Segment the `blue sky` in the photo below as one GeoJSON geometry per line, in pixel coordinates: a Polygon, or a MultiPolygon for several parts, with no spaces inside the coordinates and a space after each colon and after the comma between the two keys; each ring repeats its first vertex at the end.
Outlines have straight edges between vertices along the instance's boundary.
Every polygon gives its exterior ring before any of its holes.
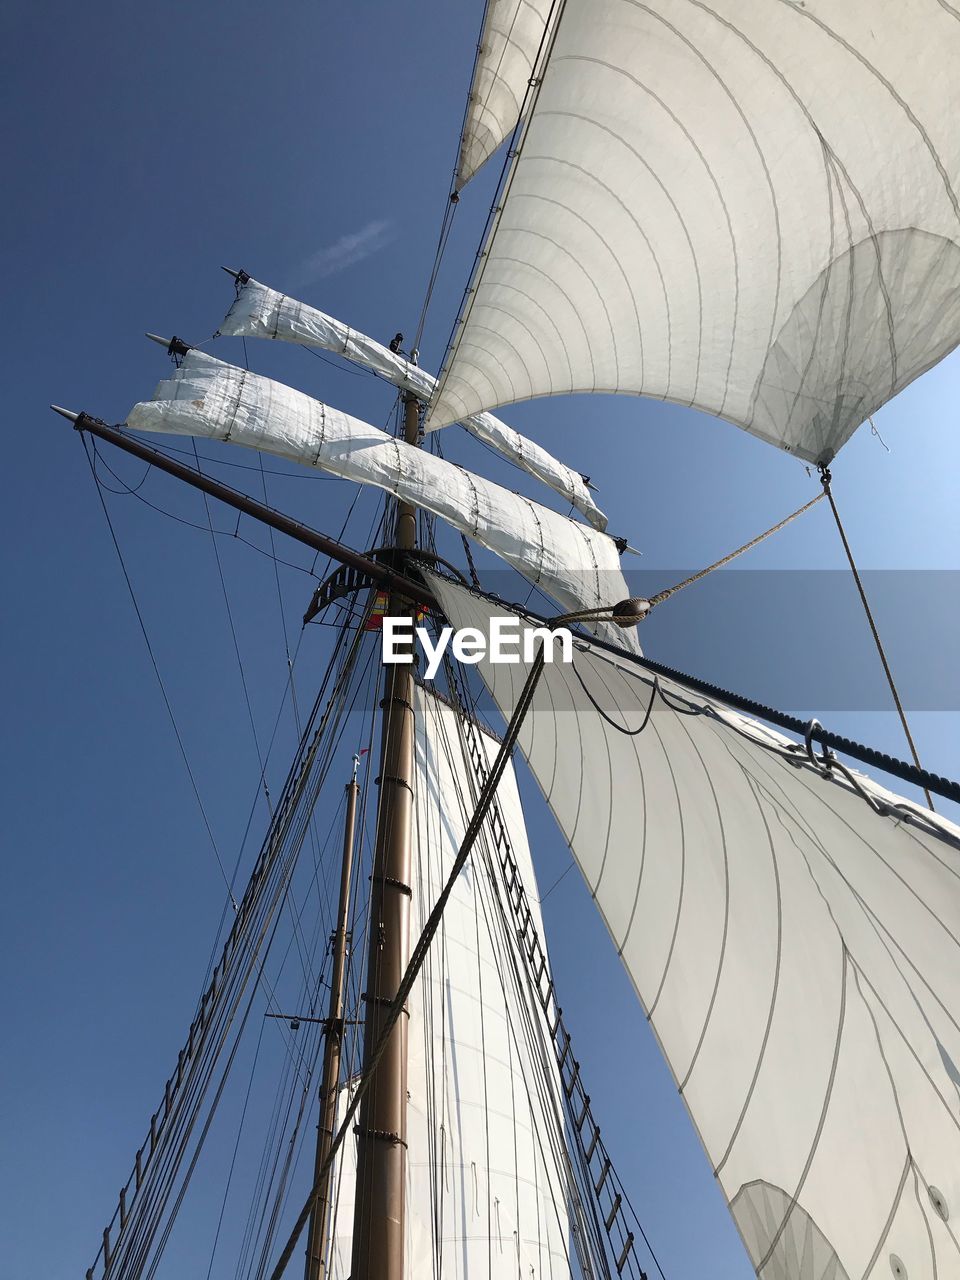
{"type": "MultiPolygon", "coordinates": [[[[79,441],[46,407],[51,400],[116,421],[166,373],[164,353],[141,337],[145,328],[201,342],[213,333],[233,294],[220,263],[239,266],[383,339],[416,326],[451,170],[480,15],[480,4],[211,4],[40,6],[9,0],[1,18],[6,195],[0,210],[4,265],[5,451],[2,789],[5,862],[0,924],[3,941],[0,1187],[5,1245],[0,1280],[77,1276],[88,1266],[190,1016],[223,902],[223,883],[186,779],[79,441]]],[[[937,672],[950,681],[958,634],[955,577],[904,578],[888,571],[960,569],[957,410],[960,362],[955,354],[876,416],[889,452],[864,428],[834,464],[835,489],[862,566],[875,571],[879,618],[904,685],[916,690],[915,734],[928,767],[956,777],[960,721],[955,686],[936,710],[937,672]]],[[[668,583],[750,538],[817,492],[803,466],[731,427],[683,409],[627,399],[540,401],[503,415],[592,476],[613,529],[645,552],[639,565],[668,583]]],[[[748,1268],[684,1113],[576,874],[568,875],[544,904],[558,984],[600,1120],[669,1276],[746,1277],[748,1268]]],[[[822,505],[750,556],[749,590],[686,596],[650,622],[644,643],[652,655],[802,711],[901,756],[906,749],[880,693],[845,696],[847,676],[876,667],[867,631],[836,576],[818,604],[811,571],[843,568],[837,536],[822,505]],[[797,683],[782,687],[785,652],[797,683]]],[[[219,849],[233,865],[259,769],[209,538],[126,496],[106,496],[219,849]]],[[[268,737],[287,677],[273,564],[241,543],[223,540],[221,555],[259,736],[268,737]]],[[[382,426],[393,402],[388,388],[293,351],[250,347],[252,365],[382,426]]],[[[486,213],[492,174],[465,192],[422,346],[424,364],[437,368],[486,213]]],[[[269,475],[269,499],[335,534],[354,494],[334,480],[269,475]]],[[[548,816],[531,798],[531,836],[544,888],[570,863],[548,816]]],[[[175,1237],[174,1261],[209,1258],[211,1191],[175,1237]]],[[[446,454],[514,487],[518,477],[454,427],[445,435],[446,454]]],[[[140,494],[186,520],[205,520],[200,497],[152,474],[140,494]]],[[[281,571],[282,612],[292,648],[312,583],[303,572],[281,571]]],[[[307,702],[328,650],[323,630],[304,637],[297,687],[307,702]]],[[[278,785],[295,731],[285,714],[270,777],[278,785]]],[[[211,1186],[230,1145],[226,1127],[214,1135],[211,1186]]],[[[221,467],[219,473],[258,492],[260,475],[221,467]]],[[[230,1251],[218,1254],[214,1276],[232,1275],[230,1251]]],[[[301,549],[278,545],[278,554],[309,567],[301,549]]],[[[134,485],[143,468],[109,460],[134,485]]],[[[279,1070],[283,1045],[275,1037],[266,1056],[279,1070]]],[[[237,343],[216,352],[242,363],[237,343]]]]}

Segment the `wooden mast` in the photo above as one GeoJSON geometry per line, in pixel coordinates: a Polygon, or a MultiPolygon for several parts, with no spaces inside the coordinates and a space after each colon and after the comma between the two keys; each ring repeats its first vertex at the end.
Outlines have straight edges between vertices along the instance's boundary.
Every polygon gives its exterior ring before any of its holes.
{"type": "MultiPolygon", "coordinates": [[[[413,807],[414,720],[412,664],[399,663],[388,666],[383,711],[380,795],[372,883],[365,1004],[364,1069],[380,1040],[384,1016],[395,999],[410,956],[411,846],[413,807]]],[[[351,1280],[403,1280],[404,1267],[408,1026],[406,1012],[396,1023],[359,1111],[356,1191],[351,1280]]],[[[396,543],[402,554],[416,546],[416,508],[400,501],[397,511],[396,543]]],[[[419,433],[419,404],[409,393],[404,396],[404,440],[416,446],[419,433]]],[[[394,590],[387,605],[390,616],[411,616],[411,600],[394,590]]]]}
{"type": "Polygon", "coordinates": [[[316,1149],[314,1183],[319,1188],[310,1219],[304,1280],[321,1280],[326,1272],[325,1253],[330,1217],[331,1170],[321,1176],[330,1151],[335,1130],[341,1055],[344,1031],[343,1008],[343,989],[347,948],[356,809],[359,788],[357,773],[360,757],[354,756],[352,781],[346,785],[346,811],[337,921],[333,939],[333,959],[321,1085],[319,1095],[320,1108],[316,1149]]]}

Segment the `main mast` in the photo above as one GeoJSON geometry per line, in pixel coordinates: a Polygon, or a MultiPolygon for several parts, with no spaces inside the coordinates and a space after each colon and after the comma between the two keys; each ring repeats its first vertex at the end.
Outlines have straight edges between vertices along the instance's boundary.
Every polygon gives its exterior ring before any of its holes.
{"type": "MultiPolygon", "coordinates": [[[[383,710],[380,794],[372,882],[365,1004],[364,1069],[380,1039],[384,1016],[396,997],[409,958],[411,843],[413,810],[414,688],[411,663],[388,666],[383,710]]],[[[408,1027],[405,1015],[396,1024],[359,1111],[358,1155],[351,1280],[403,1280],[405,1215],[407,1064],[408,1027]]],[[[416,546],[416,508],[402,501],[397,508],[396,544],[401,554],[416,546]]],[[[404,397],[404,439],[409,445],[417,445],[419,430],[419,404],[409,392],[404,397]]],[[[390,596],[388,609],[391,616],[411,616],[411,600],[395,591],[390,596]]]]}

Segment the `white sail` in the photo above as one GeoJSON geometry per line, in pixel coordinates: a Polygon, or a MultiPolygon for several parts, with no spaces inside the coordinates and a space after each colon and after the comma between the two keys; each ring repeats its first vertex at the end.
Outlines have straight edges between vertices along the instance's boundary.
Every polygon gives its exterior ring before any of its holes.
{"type": "Polygon", "coordinates": [[[960,10],[946,0],[716,1],[566,0],[535,106],[471,290],[466,314],[427,423],[430,427],[530,397],[589,391],[639,394],[697,406],[809,461],[827,462],[867,417],[960,341],[960,10]]]}
{"type": "MultiPolygon", "coordinates": [[[[220,361],[200,351],[190,350],[170,377],[158,385],[153,400],[135,405],[126,423],[137,430],[209,437],[269,452],[349,480],[374,485],[435,514],[498,555],[555,599],[565,612],[611,605],[629,595],[612,538],[567,518],[277,382],[220,361]]],[[[615,633],[617,642],[636,647],[636,630],[624,631],[601,624],[597,631],[615,633]]]]}
{"type": "MultiPolygon", "coordinates": [[[[437,379],[409,359],[320,311],[249,278],[241,286],[236,300],[219,328],[222,335],[282,340],[334,352],[372,371],[427,403],[435,392],[437,379]]],[[[582,475],[558,460],[535,442],[521,435],[491,414],[483,412],[462,421],[466,429],[564,497],[602,532],[608,523],[604,514],[597,506],[582,475]]]]}
{"type": "Polygon", "coordinates": [[[473,176],[513,130],[518,120],[530,82],[538,65],[548,21],[558,6],[553,0],[488,0],[466,112],[456,175],[458,190],[473,176]]]}
{"type": "MultiPolygon", "coordinates": [[[[453,891],[421,978],[409,999],[410,1027],[406,1273],[410,1280],[514,1280],[518,1276],[570,1280],[566,1173],[556,1157],[563,1130],[559,1076],[549,1036],[537,1003],[521,996],[511,978],[516,937],[501,917],[485,860],[498,857],[488,823],[453,891]],[[531,1018],[540,1038],[530,1032],[531,1018]]],[[[440,700],[417,689],[412,931],[418,936],[447,877],[474,807],[470,764],[457,714],[440,700]]],[[[538,930],[542,932],[535,880],[515,777],[509,765],[497,790],[497,802],[538,930]]],[[[342,1164],[331,1268],[332,1280],[346,1280],[350,1273],[356,1154],[352,1140],[342,1164]]],[[[488,763],[496,757],[498,741],[481,733],[488,763]]]]}
{"type": "MultiPolygon", "coordinates": [[[[893,795],[860,775],[824,777],[797,745],[756,723],[584,643],[572,666],[546,666],[518,741],[568,842],[653,1027],[728,1201],[758,1275],[769,1280],[900,1280],[960,1275],[960,829],[893,795]]],[[[430,575],[447,615],[457,625],[485,626],[500,607],[430,575]]],[[[526,674],[524,667],[483,664],[480,671],[503,715],[510,716],[526,674]]]]}

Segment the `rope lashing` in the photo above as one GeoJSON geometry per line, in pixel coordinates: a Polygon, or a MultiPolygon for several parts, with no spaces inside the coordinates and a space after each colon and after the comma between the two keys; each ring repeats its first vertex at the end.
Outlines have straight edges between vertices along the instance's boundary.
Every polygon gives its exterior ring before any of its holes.
{"type": "MultiPolygon", "coordinates": [[[[841,540],[864,610],[897,712],[916,767],[922,769],[918,751],[910,729],[904,708],[866,594],[831,488],[832,475],[826,464],[819,464],[819,471],[824,494],[828,499],[841,540]]],[[[924,793],[929,809],[935,810],[930,791],[924,786],[924,793]]]]}

